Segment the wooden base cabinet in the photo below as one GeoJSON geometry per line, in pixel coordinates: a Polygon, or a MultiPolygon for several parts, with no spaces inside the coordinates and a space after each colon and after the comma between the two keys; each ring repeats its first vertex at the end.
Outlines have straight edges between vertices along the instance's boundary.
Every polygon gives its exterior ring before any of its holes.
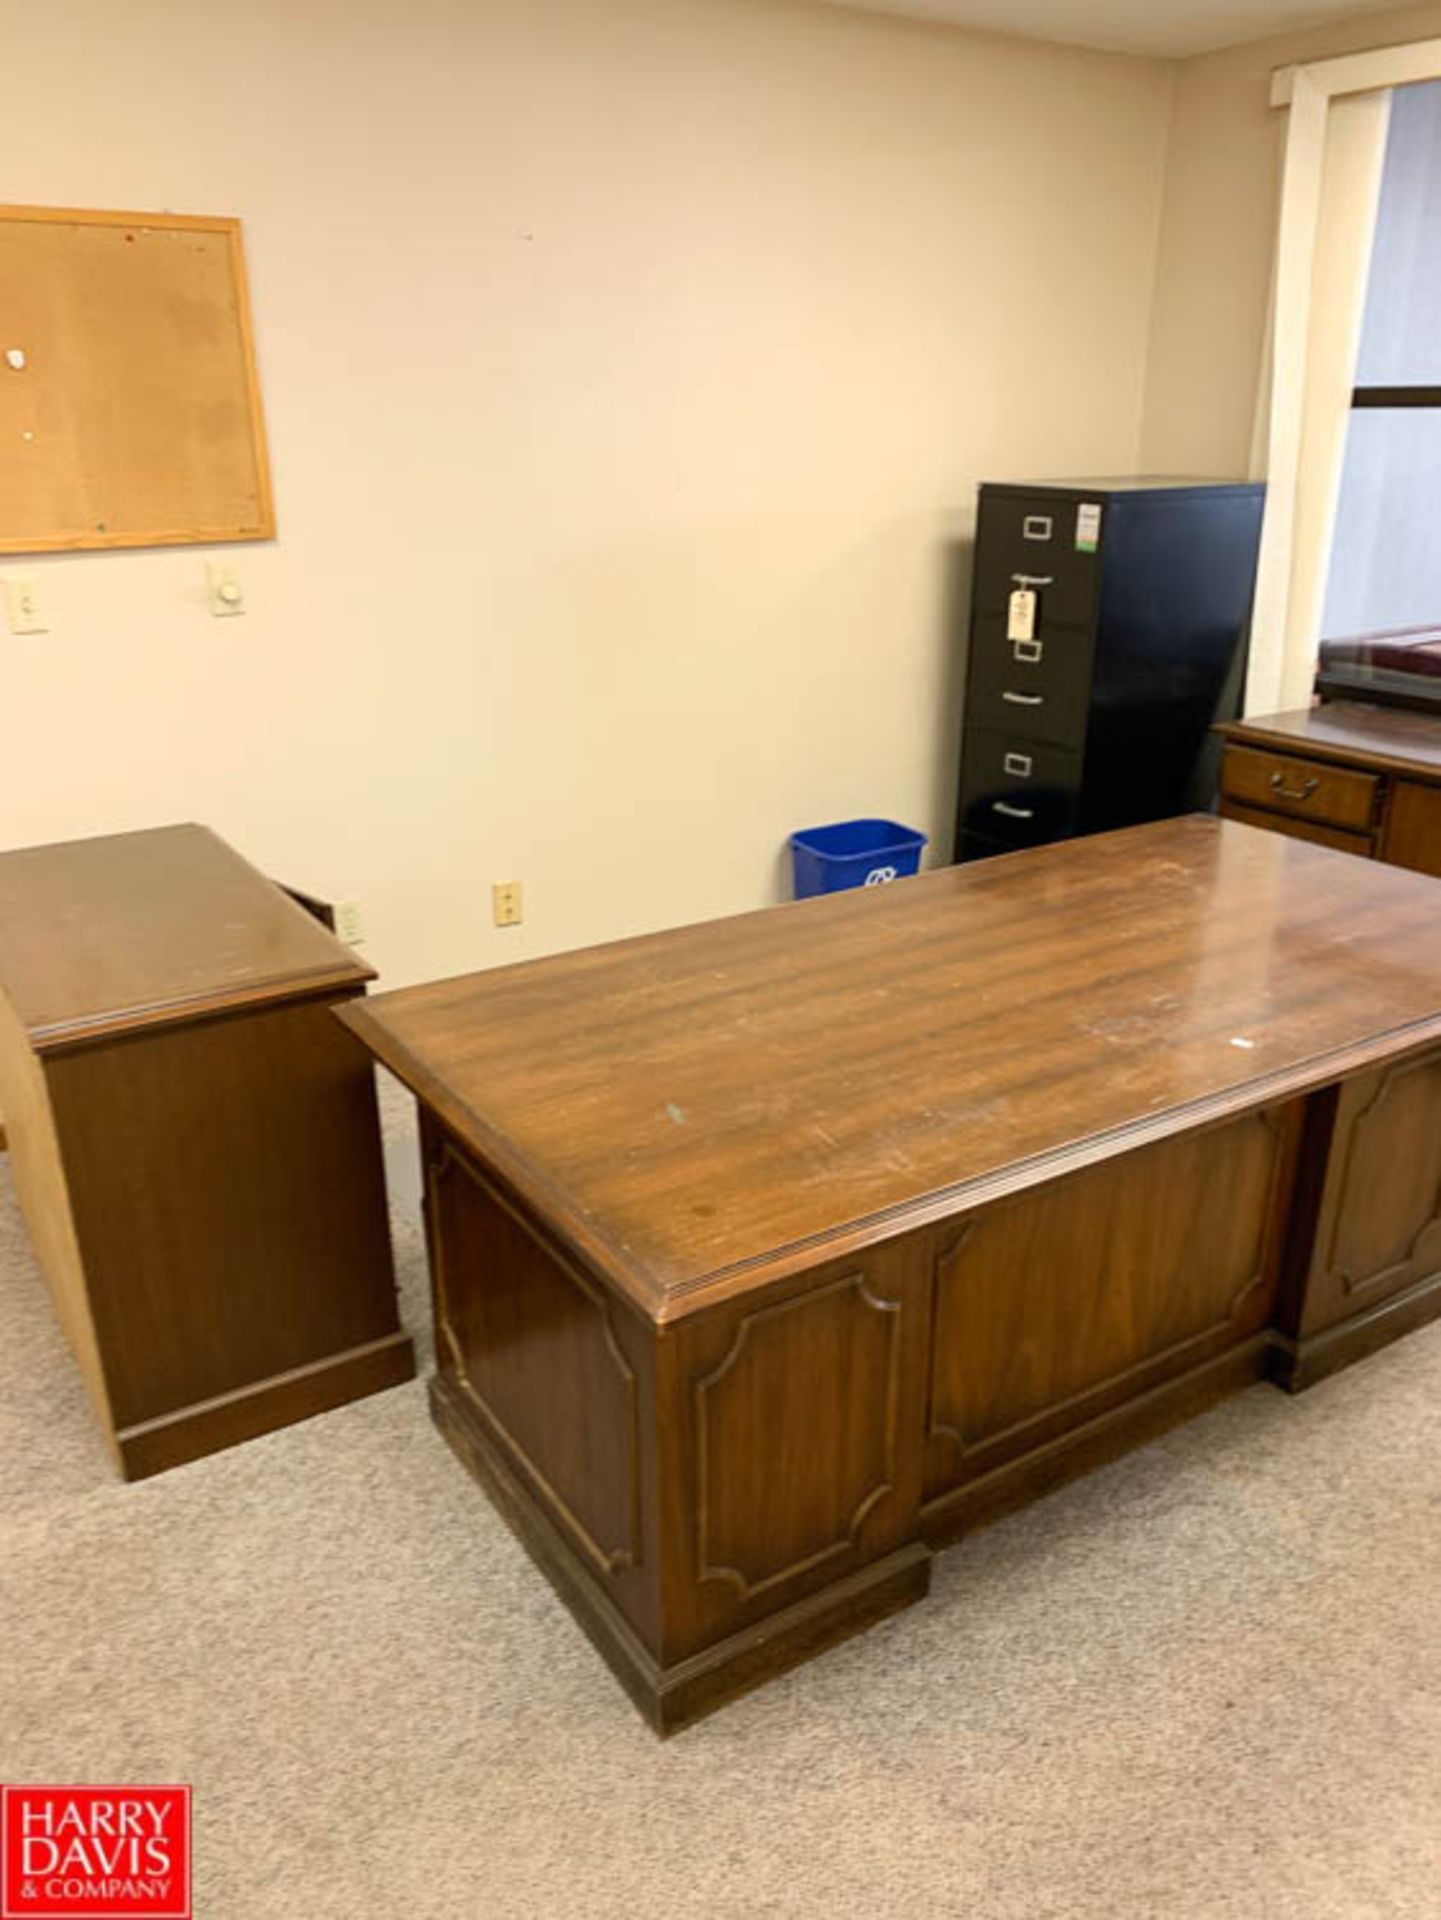
{"type": "Polygon", "coordinates": [[[431,1399],[440,1429],[510,1520],[654,1726],[664,1733],[926,1592],[934,1549],[1249,1383],[1269,1377],[1295,1390],[1441,1312],[1441,896],[1429,882],[1235,825],[1193,818],[921,877],[877,905],[856,894],[358,1002],[343,1014],[419,1095],[439,1368],[431,1399]],[[1369,974],[1400,942],[1414,964],[1369,974]]]}
{"type": "Polygon", "coordinates": [[[371,970],[204,828],[179,827],[0,854],[0,1090],[16,1190],[35,1249],[112,1455],[125,1478],[142,1477],[414,1377],[413,1343],[398,1323],[372,1062],[332,1009],[363,994],[371,970]]]}
{"type": "Polygon", "coordinates": [[[1306,709],[1231,722],[1218,728],[1225,742],[1222,764],[1220,811],[1223,817],[1431,875],[1441,875],[1441,714],[1337,701],[1306,709]]]}

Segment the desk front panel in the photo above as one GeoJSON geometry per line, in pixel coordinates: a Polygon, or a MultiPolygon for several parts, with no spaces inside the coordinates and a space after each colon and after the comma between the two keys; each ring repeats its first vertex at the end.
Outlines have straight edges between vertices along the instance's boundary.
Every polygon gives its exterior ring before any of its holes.
{"type": "Polygon", "coordinates": [[[1340,1090],[1316,1235],[1299,1326],[1302,1337],[1317,1334],[1379,1309],[1414,1289],[1424,1288],[1441,1267],[1441,1052],[1430,1051],[1354,1079],[1340,1090]]]}
{"type": "Polygon", "coordinates": [[[1295,1102],[1138,1150],[986,1208],[937,1236],[932,1264],[933,1318],[926,1434],[928,1500],[936,1500],[1216,1356],[1266,1326],[1277,1294],[1303,1105],[1295,1102]]]}
{"type": "MultiPolygon", "coordinates": [[[[562,1592],[584,1584],[628,1624],[663,1673],[809,1605],[920,1539],[937,1541],[1089,1464],[1094,1439],[1153,1431],[1266,1368],[1269,1334],[1292,1241],[1307,1103],[1297,1099],[1149,1145],[847,1257],[825,1259],[777,1284],[659,1327],[647,1323],[429,1113],[424,1118],[440,1366],[454,1407],[543,1516],[567,1563],[562,1592]]],[[[1410,1190],[1379,1207],[1411,1207],[1410,1190]]]]}

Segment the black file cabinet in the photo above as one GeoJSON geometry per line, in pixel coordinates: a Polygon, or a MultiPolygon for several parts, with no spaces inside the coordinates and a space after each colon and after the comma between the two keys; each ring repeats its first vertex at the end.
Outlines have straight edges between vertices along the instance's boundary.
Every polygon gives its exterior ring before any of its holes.
{"type": "Polygon", "coordinates": [[[1264,492],[1260,484],[1149,478],[985,484],[980,493],[955,856],[961,861],[1211,806],[1219,755],[1210,728],[1239,713],[1264,492]]]}

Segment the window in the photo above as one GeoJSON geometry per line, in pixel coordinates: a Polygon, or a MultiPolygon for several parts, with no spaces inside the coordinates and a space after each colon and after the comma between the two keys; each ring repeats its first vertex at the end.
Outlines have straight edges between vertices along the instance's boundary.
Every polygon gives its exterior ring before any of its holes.
{"type": "Polygon", "coordinates": [[[1394,90],[1323,614],[1323,668],[1330,640],[1412,627],[1437,629],[1436,675],[1441,676],[1441,82],[1426,82],[1394,90]]]}

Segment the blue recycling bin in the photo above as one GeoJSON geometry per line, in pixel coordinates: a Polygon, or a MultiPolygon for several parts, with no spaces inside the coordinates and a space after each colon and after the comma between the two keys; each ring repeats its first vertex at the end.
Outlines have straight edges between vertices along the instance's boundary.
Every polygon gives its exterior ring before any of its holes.
{"type": "Polygon", "coordinates": [[[928,835],[889,820],[862,818],[794,832],[790,838],[794,868],[794,892],[797,899],[864,886],[885,884],[916,873],[928,835]]]}

